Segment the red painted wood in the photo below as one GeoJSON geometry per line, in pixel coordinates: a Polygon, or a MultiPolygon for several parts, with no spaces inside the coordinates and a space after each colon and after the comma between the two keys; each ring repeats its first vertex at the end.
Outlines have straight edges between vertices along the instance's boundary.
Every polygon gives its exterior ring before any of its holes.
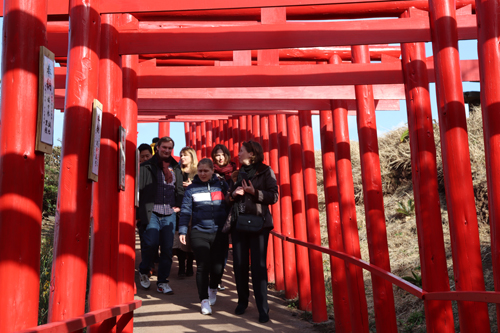
{"type": "MultiPolygon", "coordinates": [[[[339,46],[355,44],[382,44],[398,42],[426,42],[430,41],[429,21],[423,18],[414,18],[389,20],[381,19],[353,21],[346,25],[344,21],[322,22],[305,22],[278,24],[265,24],[248,26],[187,28],[160,30],[156,29],[133,31],[121,31],[119,40],[120,54],[144,54],[157,53],[238,50],[253,50],[333,46],[339,46]],[[169,43],[158,43],[158,40],[167,40],[169,43]],[[378,34],[365,33],[377,30],[378,34]]],[[[476,24],[474,15],[463,15],[457,18],[461,27],[460,34],[460,39],[476,39],[476,24]]]]}
{"type": "MultiPolygon", "coordinates": [[[[179,89],[175,89],[175,85],[168,83],[167,80],[161,81],[161,76],[155,76],[155,70],[147,70],[140,66],[139,74],[141,94],[144,93],[142,89],[153,88],[148,86],[157,81],[156,88],[160,88],[163,90],[156,90],[153,96],[159,93],[171,91],[177,93],[186,94],[189,92],[201,92],[203,91],[220,94],[228,90],[230,93],[241,90],[236,86],[229,85],[229,82],[219,85],[229,88],[219,88],[203,77],[213,75],[216,70],[210,69],[206,73],[204,68],[197,69],[187,68],[186,71],[191,72],[192,81],[183,80],[185,83],[185,88],[179,89]],[[194,89],[198,77],[204,81],[202,85],[198,85],[202,88],[194,89]],[[170,86],[170,88],[162,88],[170,86]]],[[[344,86],[345,82],[341,80],[331,81],[339,86],[328,86],[328,88],[321,87],[313,80],[309,80],[310,86],[305,86],[307,80],[298,82],[294,84],[293,80],[288,83],[285,79],[274,87],[264,80],[260,80],[262,86],[270,90],[254,89],[243,87],[240,92],[245,93],[255,92],[255,94],[262,93],[272,97],[272,93],[279,94],[283,92],[287,92],[291,94],[297,94],[297,96],[310,97],[316,96],[320,93],[328,93],[323,89],[329,89],[333,92],[337,91],[344,98],[350,95],[348,86],[344,86]],[[299,88],[292,87],[296,84],[299,88]]],[[[364,74],[366,80],[374,80],[372,81],[365,81],[378,85],[374,87],[374,93],[377,97],[378,92],[394,88],[379,84],[377,76],[370,73],[375,70],[376,74],[381,70],[378,66],[372,67],[368,65],[361,65],[366,66],[363,72],[351,71],[349,75],[356,75],[360,77],[357,83],[363,83],[362,79],[364,74]]],[[[479,81],[479,66],[477,60],[461,60],[460,65],[462,76],[462,81],[479,81]]],[[[64,89],[66,80],[66,67],[57,67],[55,70],[55,83],[56,89],[64,89]]],[[[434,65],[432,57],[426,59],[429,82],[435,82],[434,73],[434,65]]],[[[387,84],[403,84],[404,82],[402,74],[387,77],[387,84]]],[[[317,70],[318,76],[321,72],[326,75],[330,74],[331,68],[314,65],[317,70]]],[[[400,70],[400,66],[387,64],[384,64],[388,70],[400,70]]],[[[285,75],[289,66],[280,66],[281,74],[285,75]]],[[[345,64],[340,67],[345,69],[347,74],[349,68],[356,69],[350,65],[345,64]]],[[[164,68],[158,67],[157,69],[164,74],[169,75],[164,68]]],[[[231,73],[239,71],[241,67],[235,67],[231,73]]],[[[181,71],[181,69],[176,69],[173,66],[172,71],[181,71]]],[[[264,75],[262,71],[257,75],[264,75]]],[[[297,77],[298,81],[304,78],[297,77]]],[[[220,98],[228,96],[220,95],[220,98]]],[[[313,68],[311,64],[308,68],[313,68]]],[[[179,77],[183,73],[178,73],[179,77]]],[[[255,87],[260,87],[256,83],[255,87]]],[[[310,74],[305,72],[303,74],[310,74]]],[[[402,90],[395,90],[399,92],[402,90]]],[[[330,95],[325,97],[332,97],[330,95]]]]}
{"type": "MultiPolygon", "coordinates": [[[[297,99],[356,99],[353,85],[340,85],[338,86],[308,86],[286,87],[256,87],[250,88],[246,87],[236,88],[141,88],[139,91],[139,98],[144,99],[282,99],[286,98],[297,99]]],[[[374,99],[404,99],[404,84],[383,84],[374,86],[374,99]]]]}
{"type": "MultiPolygon", "coordinates": [[[[261,132],[260,140],[257,142],[260,142],[262,146],[264,155],[264,159],[263,163],[270,165],[270,157],[269,126],[269,122],[268,115],[260,118],[259,128],[261,132]]],[[[275,275],[274,250],[274,237],[269,237],[268,244],[268,249],[266,262],[267,266],[268,281],[272,281],[275,282],[275,275]]],[[[271,205],[271,215],[275,206],[276,205],[271,205]]],[[[273,223],[274,225],[274,218],[273,223]]]]}
{"type": "Polygon", "coordinates": [[[261,138],[260,120],[260,116],[258,115],[253,115],[252,118],[252,140],[259,142],[260,142],[261,138]]]}
{"type": "MultiPolygon", "coordinates": [[[[293,225],[295,238],[307,242],[307,230],[305,208],[304,183],[302,163],[298,162],[302,159],[301,139],[300,134],[299,120],[297,115],[286,115],[288,134],[288,153],[291,161],[290,166],[290,179],[293,215],[293,225]]],[[[297,258],[297,273],[299,282],[298,286],[299,296],[299,309],[306,311],[312,311],[311,296],[311,290],[310,265],[308,252],[306,248],[297,245],[295,249],[297,258]]]]}
{"type": "Polygon", "coordinates": [[[196,133],[196,151],[198,160],[200,160],[203,158],[202,145],[202,130],[200,121],[195,123],[196,133]]]}
{"type": "MultiPolygon", "coordinates": [[[[253,138],[253,124],[252,115],[250,114],[254,114],[253,111],[252,113],[247,115],[247,141],[252,140],[253,138]]],[[[255,104],[254,105],[255,107],[255,104]]]]}
{"type": "MultiPolygon", "coordinates": [[[[315,163],[314,148],[314,142],[312,130],[312,118],[310,111],[301,111],[299,114],[299,119],[302,148],[302,160],[304,185],[307,231],[307,242],[321,246],[321,234],[319,216],[318,200],[315,163]]],[[[318,323],[328,320],[328,316],[326,306],[325,287],[322,253],[310,250],[309,253],[311,284],[312,316],[314,322],[318,323]]],[[[343,320],[336,316],[339,322],[343,320]]]]}
{"type": "Polygon", "coordinates": [[[80,316],[76,316],[71,318],[39,326],[33,327],[29,329],[19,331],[18,333],[36,333],[34,332],[43,333],[67,333],[77,331],[89,326],[120,315],[124,315],[133,311],[142,306],[142,300],[136,300],[129,303],[122,304],[107,308],[89,312],[80,316]]]}
{"type": "MultiPolygon", "coordinates": [[[[277,124],[279,152],[279,166],[280,190],[281,212],[281,224],[282,234],[288,237],[294,237],[293,216],[290,177],[290,166],[288,150],[288,134],[286,121],[286,117],[283,113],[277,116],[277,124]]],[[[284,271],[285,287],[285,297],[292,300],[298,296],[298,286],[296,260],[295,246],[287,241],[283,246],[284,271]]]]}
{"type": "Polygon", "coordinates": [[[247,127],[247,121],[246,123],[247,118],[246,115],[241,115],[243,116],[239,116],[239,121],[240,137],[242,141],[248,141],[249,139],[249,137],[247,127]]]}
{"type": "Polygon", "coordinates": [[[186,147],[190,147],[191,145],[191,140],[190,142],[191,134],[191,127],[190,122],[186,121],[185,123],[184,121],[185,140],[185,145],[186,147]]]}
{"type": "Polygon", "coordinates": [[[87,174],[90,145],[81,143],[90,142],[92,104],[97,95],[101,30],[101,19],[99,13],[99,2],[74,0],[70,2],[71,19],[68,56],[69,60],[67,69],[69,77],[79,77],[81,80],[68,80],[64,108],[65,114],[64,118],[58,198],[54,236],[54,259],[52,268],[51,289],[48,318],[49,322],[56,322],[85,314],[87,264],[89,253],[88,239],[90,223],[92,196],[92,182],[88,180],[87,174]],[[87,62],[81,62],[85,58],[87,62]]]}
{"type": "Polygon", "coordinates": [[[158,125],[158,137],[162,138],[160,137],[170,136],[170,123],[168,122],[159,122],[158,125]]]}
{"type": "MultiPolygon", "coordinates": [[[[100,16],[102,20],[101,41],[101,58],[99,62],[99,76],[98,97],[103,106],[99,164],[99,181],[93,184],[93,217],[90,258],[90,273],[89,310],[93,311],[114,306],[117,302],[117,286],[119,235],[118,204],[118,136],[119,118],[121,117],[120,106],[122,98],[122,75],[120,58],[117,52],[116,43],[117,34],[116,29],[119,23],[119,15],[105,14],[100,16]]],[[[116,325],[116,317],[88,328],[92,333],[101,330],[109,330],[116,325]]]]}
{"type": "Polygon", "coordinates": [[[226,145],[226,132],[225,128],[227,128],[227,120],[219,120],[218,122],[219,126],[219,130],[220,144],[222,144],[226,145]]]}
{"type": "Polygon", "coordinates": [[[5,2],[5,10],[7,14],[3,22],[3,28],[6,32],[2,40],[2,89],[1,100],[0,163],[2,174],[0,181],[0,194],[2,198],[0,206],[0,280],[5,287],[0,292],[0,332],[10,332],[36,325],[38,316],[41,227],[42,205],[44,186],[44,153],[35,152],[35,148],[38,108],[38,98],[39,52],[40,46],[46,46],[46,1],[22,1],[14,0],[5,2]]]}
{"type": "Polygon", "coordinates": [[[238,153],[240,148],[240,144],[241,144],[239,135],[240,135],[239,127],[238,122],[238,118],[234,116],[233,121],[232,133],[233,145],[233,159],[239,169],[240,165],[240,162],[238,157],[238,153]]]}
{"type": "MultiPolygon", "coordinates": [[[[499,58],[497,47],[499,40],[499,34],[497,28],[499,24],[497,15],[494,13],[499,13],[499,4],[496,2],[489,2],[482,0],[477,0],[478,42],[478,55],[480,63],[481,81],[481,102],[483,121],[483,127],[485,143],[486,167],[488,183],[489,217],[489,221],[491,228],[491,249],[494,277],[495,290],[500,291],[500,189],[500,180],[497,172],[500,162],[499,154],[500,140],[498,136],[500,123],[498,118],[499,114],[498,92],[500,88],[497,75],[500,69],[497,63],[499,58]]],[[[497,313],[497,323],[500,319],[500,307],[497,303],[496,307],[497,313]]]]}
{"type": "MultiPolygon", "coordinates": [[[[422,283],[424,289],[431,292],[450,290],[442,228],[440,204],[437,179],[436,149],[434,140],[429,85],[425,63],[425,45],[420,43],[402,45],[403,54],[402,59],[404,64],[403,68],[407,84],[407,103],[408,123],[412,160],[412,173],[416,220],[419,243],[422,283]]],[[[427,332],[453,332],[454,330],[451,302],[441,301],[424,301],[427,332]]]]}
{"type": "Polygon", "coordinates": [[[206,123],[207,122],[204,121],[200,122],[201,132],[201,150],[202,158],[206,158],[207,156],[207,134],[206,123]]]}
{"type": "MultiPolygon", "coordinates": [[[[461,17],[456,15],[454,3],[448,0],[437,1],[431,0],[429,4],[433,51],[436,75],[436,89],[440,129],[442,158],[450,231],[455,285],[456,291],[481,291],[485,290],[482,267],[477,218],[473,191],[466,120],[462,86],[458,69],[459,61],[456,19],[461,17]]],[[[458,302],[460,329],[466,332],[490,332],[490,328],[487,305],[482,303],[458,302]]]]}
{"type": "Polygon", "coordinates": [[[211,157],[211,153],[213,145],[213,138],[214,136],[212,122],[213,121],[209,120],[204,122],[207,124],[205,125],[206,129],[206,149],[207,153],[206,157],[209,158],[211,157]]]}
{"type": "MultiPolygon", "coordinates": [[[[270,165],[275,173],[278,185],[278,190],[281,190],[280,181],[279,154],[278,149],[277,115],[268,115],[269,123],[269,142],[270,154],[269,152],[270,165]]],[[[283,243],[281,239],[273,237],[274,253],[275,286],[277,291],[285,290],[285,286],[283,266],[283,243]]],[[[274,228],[273,230],[280,233],[282,229],[281,224],[281,201],[279,197],[277,203],[272,206],[272,212],[274,228]]]]}
{"type": "MultiPolygon", "coordinates": [[[[376,17],[385,16],[396,17],[403,13],[407,8],[413,7],[428,10],[428,1],[415,0],[417,1],[399,1],[395,3],[390,1],[372,2],[363,2],[359,3],[351,1],[343,1],[333,4],[306,6],[302,5],[295,7],[287,7],[287,15],[288,19],[298,20],[351,18],[368,17],[376,17]]],[[[178,21],[182,19],[194,20],[232,20],[236,19],[245,20],[259,20],[261,15],[260,6],[256,8],[249,8],[247,2],[245,7],[235,7],[240,9],[225,9],[228,8],[235,8],[233,2],[222,7],[223,9],[216,10],[209,8],[211,10],[171,11],[170,3],[158,1],[139,4],[133,2],[132,7],[123,8],[124,4],[117,4],[113,2],[106,3],[103,9],[102,13],[115,13],[119,8],[124,12],[135,12],[134,14],[139,20],[150,19],[155,16],[178,21]],[[153,12],[164,9],[167,12],[153,12]],[[141,8],[145,11],[141,13],[141,8]]],[[[50,0],[48,3],[48,15],[62,16],[68,15],[69,0],[50,0]]],[[[470,4],[473,9],[475,5],[474,1],[466,0],[459,0],[457,3],[457,8],[470,4]]],[[[0,1],[0,15],[3,16],[3,1],[0,1]]],[[[267,0],[265,3],[269,6],[271,6],[267,0]]],[[[286,6],[292,6],[290,3],[286,6]]],[[[186,9],[183,5],[181,8],[186,9]]],[[[315,1],[311,3],[319,3],[315,1]]]]}
{"type": "Polygon", "coordinates": [[[190,141],[191,143],[191,147],[196,150],[196,141],[197,143],[196,134],[196,124],[197,123],[193,122],[191,124],[191,137],[190,141]]]}
{"type": "Polygon", "coordinates": [[[238,159],[238,152],[239,150],[234,151],[234,147],[233,142],[234,142],[233,135],[233,118],[229,118],[227,127],[226,131],[227,145],[226,145],[230,151],[232,158],[232,162],[236,163],[238,159]]]}
{"type": "MultiPolygon", "coordinates": [[[[368,243],[371,264],[390,272],[390,266],[385,221],[384,207],[378,148],[377,130],[372,90],[370,86],[365,85],[356,87],[357,102],[358,108],[357,121],[362,179],[368,243]]],[[[393,292],[392,285],[376,276],[372,276],[373,296],[375,307],[375,314],[377,331],[384,332],[397,332],[397,327],[393,292]]],[[[368,51],[368,46],[353,46],[353,62],[369,62],[368,51]]]]}
{"type": "MultiPolygon", "coordinates": [[[[127,130],[125,151],[126,155],[126,163],[125,170],[126,176],[125,191],[120,191],[119,196],[119,209],[118,213],[119,223],[119,254],[118,271],[117,294],[117,303],[120,304],[134,301],[135,273],[135,189],[136,169],[138,161],[136,160],[137,140],[137,79],[138,55],[122,56],[123,74],[123,93],[121,122],[123,127],[127,130]]],[[[133,313],[129,313],[117,318],[117,332],[133,333],[133,313]]],[[[126,15],[128,19],[133,20],[132,15],[126,15]]]]}

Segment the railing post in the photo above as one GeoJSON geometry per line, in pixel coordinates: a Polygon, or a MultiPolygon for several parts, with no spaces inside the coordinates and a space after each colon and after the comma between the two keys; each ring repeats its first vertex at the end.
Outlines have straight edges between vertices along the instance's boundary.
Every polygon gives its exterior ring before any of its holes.
{"type": "Polygon", "coordinates": [[[234,142],[233,135],[233,119],[229,117],[226,133],[227,142],[226,146],[230,151],[232,159],[233,162],[236,163],[238,159],[238,151],[234,151],[234,147],[233,142],[234,142]]]}
{"type": "Polygon", "coordinates": [[[201,152],[202,158],[206,158],[207,156],[207,136],[206,121],[202,121],[200,122],[201,132],[201,152]]]}
{"type": "Polygon", "coordinates": [[[71,0],[69,4],[70,19],[69,24],[69,43],[67,77],[80,77],[80,80],[67,80],[61,158],[61,163],[54,234],[54,257],[51,275],[51,291],[48,318],[49,322],[55,322],[85,314],[85,302],[89,245],[88,239],[91,213],[92,193],[92,182],[88,178],[91,120],[93,100],[97,98],[101,29],[101,21],[98,1],[71,0]],[[85,58],[87,62],[81,62],[85,58]]]}
{"type": "Polygon", "coordinates": [[[159,129],[158,132],[159,133],[158,136],[159,138],[167,136],[170,136],[170,122],[166,121],[162,121],[158,122],[158,124],[159,129]]]}
{"type": "MultiPolygon", "coordinates": [[[[304,184],[307,232],[307,242],[321,246],[321,235],[319,215],[317,187],[315,163],[314,142],[312,130],[312,120],[311,111],[300,111],[299,116],[300,127],[302,147],[302,159],[304,184]]],[[[313,322],[319,323],[328,320],[328,315],[326,309],[326,303],[324,273],[323,268],[323,258],[322,253],[314,250],[309,250],[310,271],[311,281],[312,309],[313,322]]],[[[345,269],[343,279],[345,280],[345,269]]],[[[337,295],[332,296],[337,298],[337,295]]]]}
{"type": "MultiPolygon", "coordinates": [[[[290,165],[290,179],[292,199],[293,217],[293,222],[295,238],[307,243],[307,231],[305,210],[303,170],[301,161],[302,157],[302,153],[299,122],[298,115],[287,115],[288,141],[288,148],[290,160],[293,161],[290,165]]],[[[299,283],[298,285],[299,297],[299,309],[307,311],[312,311],[311,296],[311,285],[309,263],[308,248],[298,245],[295,247],[297,258],[297,271],[299,283]]]]}
{"type": "MultiPolygon", "coordinates": [[[[121,304],[130,302],[134,300],[135,256],[135,190],[136,168],[137,132],[137,87],[138,55],[122,55],[123,75],[123,93],[121,123],[127,132],[126,137],[126,142],[125,191],[120,191],[119,196],[119,209],[118,213],[119,221],[119,264],[117,294],[117,303],[121,304]]],[[[118,318],[117,323],[117,332],[133,333],[133,311],[118,318]]],[[[128,18],[133,19],[132,15],[126,14],[128,18]]]]}
{"type": "MultiPolygon", "coordinates": [[[[436,89],[442,152],[442,159],[452,247],[453,269],[457,291],[485,291],[483,276],[478,227],[472,180],[465,110],[463,95],[458,48],[458,35],[456,17],[455,2],[448,0],[430,0],[429,4],[431,33],[436,82],[436,89]]],[[[490,332],[487,303],[465,302],[460,301],[458,305],[460,328],[462,332],[490,332]]]]}
{"type": "MultiPolygon", "coordinates": [[[[500,130],[500,93],[499,72],[500,74],[498,47],[500,41],[498,28],[499,22],[499,3],[495,1],[476,0],[476,13],[478,32],[478,52],[481,88],[481,103],[485,144],[486,166],[488,185],[489,219],[491,230],[491,248],[495,290],[500,291],[500,180],[498,171],[500,167],[500,138],[498,134],[500,130]]],[[[500,322],[500,304],[496,304],[497,322],[500,322]]]]}
{"type": "MultiPolygon", "coordinates": [[[[357,121],[363,189],[368,244],[371,263],[390,272],[390,264],[387,239],[380,167],[380,160],[378,152],[378,144],[375,111],[372,86],[358,84],[355,88],[357,111],[357,121]]],[[[373,274],[372,275],[373,297],[375,305],[376,329],[380,332],[397,332],[393,288],[391,283],[373,274]]],[[[368,46],[364,45],[351,46],[353,63],[369,63],[370,59],[368,46]]]]}
{"type": "Polygon", "coordinates": [[[38,98],[39,74],[39,62],[40,46],[46,46],[47,1],[33,1],[5,0],[4,5],[2,56],[2,103],[0,141],[0,166],[2,173],[0,180],[0,194],[1,198],[0,215],[0,280],[4,286],[0,292],[0,332],[15,331],[37,325],[40,277],[40,256],[42,205],[44,186],[44,153],[35,152],[35,148],[38,108],[38,98]]]}
{"type": "MultiPolygon", "coordinates": [[[[436,153],[427,70],[425,48],[425,43],[401,44],[406,97],[412,164],[412,174],[416,219],[421,266],[422,284],[423,289],[429,292],[450,290],[444,243],[439,196],[438,191],[436,153]]],[[[454,332],[453,315],[450,301],[424,301],[427,332],[454,332]]],[[[403,17],[411,16],[404,13],[403,17]]]]}
{"type": "MultiPolygon", "coordinates": [[[[278,190],[281,191],[280,177],[278,145],[277,124],[277,119],[276,115],[269,115],[269,144],[270,150],[269,155],[270,165],[276,175],[278,186],[278,190]]],[[[281,239],[276,237],[269,237],[273,239],[274,253],[274,261],[275,283],[276,290],[280,291],[285,289],[283,266],[283,243],[281,239]]],[[[278,233],[282,233],[281,222],[281,201],[279,197],[277,203],[272,206],[272,213],[274,226],[273,230],[278,233]]]]}
{"type": "Polygon", "coordinates": [[[249,135],[248,135],[246,118],[248,118],[245,116],[239,116],[239,127],[241,132],[240,133],[240,138],[242,141],[248,141],[249,139],[249,135]]]}
{"type": "Polygon", "coordinates": [[[252,118],[252,126],[253,130],[252,139],[257,142],[260,142],[261,138],[260,118],[260,116],[258,115],[253,115],[252,118]]]}
{"type": "MultiPolygon", "coordinates": [[[[286,117],[284,114],[277,114],[277,123],[279,151],[279,167],[280,189],[281,213],[281,226],[282,234],[287,237],[294,237],[292,204],[290,178],[290,172],[288,148],[288,139],[286,117]]],[[[298,296],[298,286],[295,247],[293,243],[287,242],[283,242],[283,255],[285,287],[285,297],[288,299],[293,299],[298,296]]]]}
{"type": "MultiPolygon", "coordinates": [[[[103,104],[99,167],[99,177],[98,182],[94,183],[93,194],[93,218],[90,259],[91,267],[91,276],[89,296],[89,310],[92,311],[116,305],[117,288],[119,234],[118,211],[118,132],[122,94],[122,75],[121,64],[116,41],[118,37],[119,15],[115,14],[101,14],[102,21],[101,40],[101,58],[99,64],[99,76],[98,99],[103,104]]],[[[88,328],[90,331],[109,330],[116,324],[116,318],[112,318],[88,328]]]]}

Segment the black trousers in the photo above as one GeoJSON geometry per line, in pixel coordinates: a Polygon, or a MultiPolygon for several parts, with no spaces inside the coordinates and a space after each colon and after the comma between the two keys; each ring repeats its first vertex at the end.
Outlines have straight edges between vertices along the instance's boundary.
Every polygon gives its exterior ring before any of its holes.
{"type": "Polygon", "coordinates": [[[228,245],[228,235],[221,232],[211,233],[203,232],[193,228],[191,231],[191,246],[193,250],[197,265],[196,280],[200,302],[201,301],[208,298],[208,288],[216,289],[222,277],[223,273],[225,257],[225,249],[228,245]]]}
{"type": "Polygon", "coordinates": [[[267,285],[268,281],[267,272],[267,253],[268,241],[270,229],[263,229],[260,233],[254,233],[240,232],[235,229],[232,233],[233,255],[234,272],[238,297],[238,304],[245,306],[248,304],[249,294],[249,250],[251,258],[251,272],[253,287],[257,308],[260,313],[268,313],[269,309],[267,297],[267,285]]]}

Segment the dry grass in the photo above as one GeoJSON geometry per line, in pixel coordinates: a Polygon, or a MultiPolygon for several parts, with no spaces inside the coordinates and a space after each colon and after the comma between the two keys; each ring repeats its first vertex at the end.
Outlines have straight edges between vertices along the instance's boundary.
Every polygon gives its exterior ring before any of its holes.
{"type": "MultiPolygon", "coordinates": [[[[408,140],[401,141],[401,136],[407,128],[398,128],[379,139],[379,148],[388,244],[392,272],[400,277],[411,276],[413,271],[420,276],[420,263],[415,216],[404,216],[396,212],[399,202],[407,203],[408,199],[413,199],[413,191],[411,177],[410,149],[408,140]]],[[[471,112],[468,122],[468,127],[472,176],[478,216],[480,239],[486,290],[493,290],[493,277],[491,264],[490,233],[488,222],[488,208],[481,112],[471,112]]],[[[396,287],[394,292],[399,332],[425,332],[424,308],[421,300],[396,287]]],[[[359,159],[359,147],[357,142],[351,142],[351,156],[354,182],[357,217],[362,260],[369,261],[362,191],[361,170],[359,159]]],[[[451,252],[451,244],[445,198],[443,173],[441,159],[439,126],[434,124],[434,136],[436,144],[438,171],[438,183],[440,194],[445,247],[451,287],[454,291],[453,268],[451,252]]],[[[321,157],[321,152],[316,152],[316,167],[322,238],[323,245],[327,246],[328,242],[326,220],[321,157]]],[[[375,321],[372,297],[371,275],[365,271],[365,288],[367,296],[370,326],[374,330],[375,321]]],[[[330,269],[329,256],[324,254],[325,281],[329,281],[330,269]]],[[[494,305],[489,305],[492,331],[497,330],[494,305]]],[[[457,306],[455,301],[453,305],[456,331],[459,331],[457,306]]],[[[331,316],[334,321],[331,303],[331,295],[328,295],[331,316]]],[[[327,284],[327,290],[331,290],[327,284]]]]}

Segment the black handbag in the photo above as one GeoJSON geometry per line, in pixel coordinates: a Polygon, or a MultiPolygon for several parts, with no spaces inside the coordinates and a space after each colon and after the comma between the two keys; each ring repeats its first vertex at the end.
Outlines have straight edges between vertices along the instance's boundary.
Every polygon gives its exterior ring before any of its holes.
{"type": "Polygon", "coordinates": [[[241,232],[252,232],[254,233],[259,232],[263,229],[264,221],[263,217],[255,215],[249,214],[242,214],[240,213],[236,222],[236,230],[237,230],[241,232]]]}

